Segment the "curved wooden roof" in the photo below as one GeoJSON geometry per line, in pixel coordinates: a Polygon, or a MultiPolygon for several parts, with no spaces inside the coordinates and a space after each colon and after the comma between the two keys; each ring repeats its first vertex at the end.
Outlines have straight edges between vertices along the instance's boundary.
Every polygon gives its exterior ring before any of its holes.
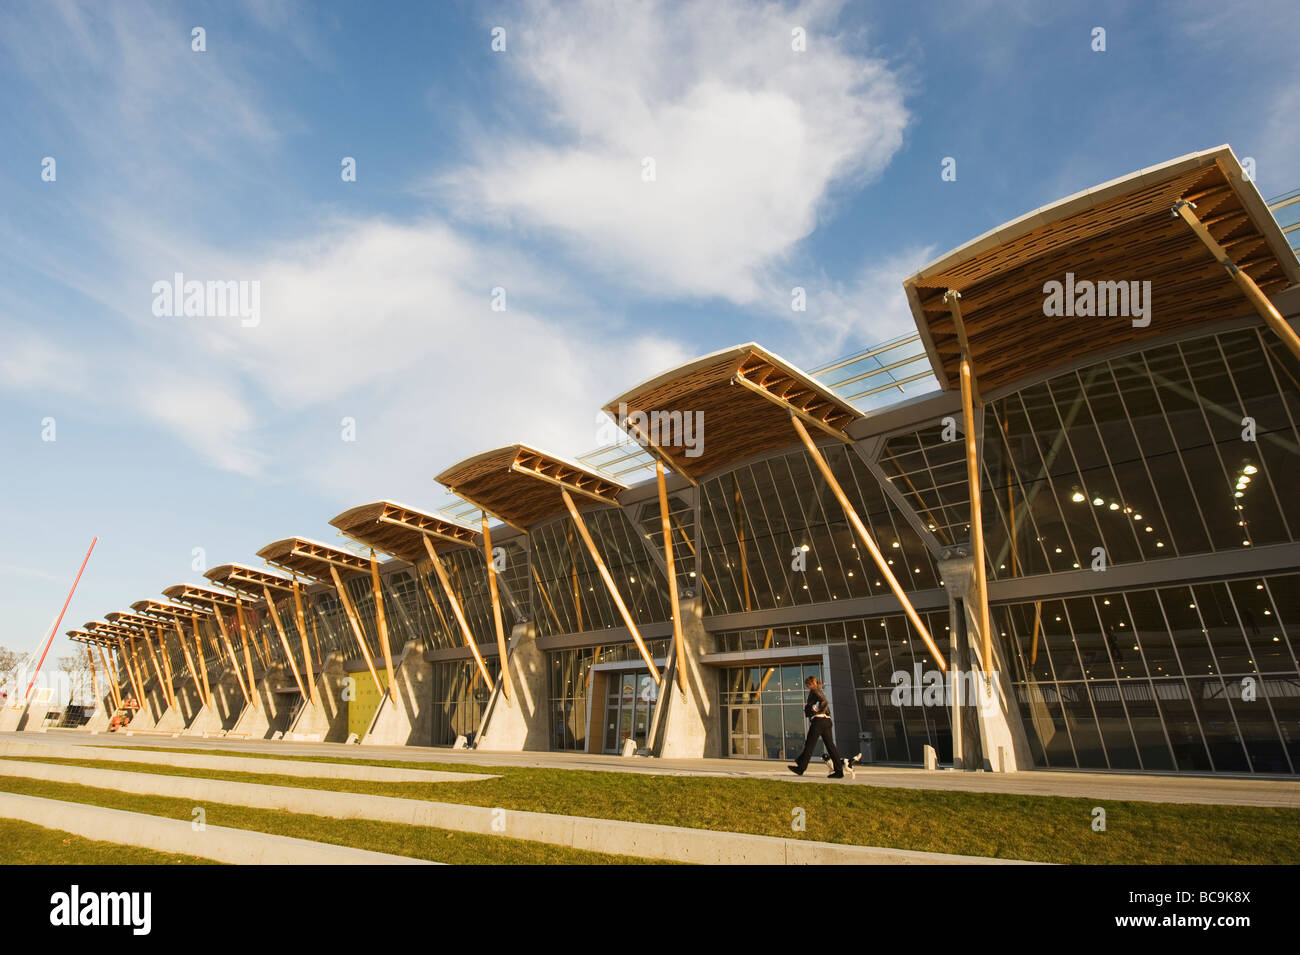
{"type": "Polygon", "coordinates": [[[71,640],[86,644],[116,649],[117,645],[115,641],[105,638],[96,636],[83,630],[70,630],[65,633],[71,640]]]}
{"type": "Polygon", "coordinates": [[[217,606],[232,607],[236,605],[236,596],[229,592],[192,584],[178,584],[163,590],[162,593],[170,599],[184,605],[210,609],[217,606]]]}
{"type": "Polygon", "coordinates": [[[1013,384],[1127,343],[1141,342],[1248,313],[1252,310],[1240,289],[1190,228],[1170,211],[1179,199],[1193,202],[1197,216],[1266,294],[1274,294],[1300,281],[1300,268],[1276,222],[1229,147],[1221,146],[1148,168],[1059,201],[1011,221],[936,260],[903,282],[913,314],[940,384],[946,389],[956,386],[961,353],[956,330],[944,292],[957,289],[974,372],[982,391],[1013,384]],[[1044,284],[1065,281],[1066,272],[1092,282],[1151,281],[1151,321],[1147,327],[1134,327],[1127,317],[1046,317],[1044,284]]]}
{"type": "Polygon", "coordinates": [[[140,636],[140,631],[125,626],[98,621],[91,621],[84,624],[84,629],[94,634],[101,634],[105,633],[120,637],[135,638],[140,636]]]}
{"type": "Polygon", "coordinates": [[[173,619],[179,617],[187,619],[193,615],[205,616],[211,613],[211,609],[176,603],[166,603],[150,599],[132,603],[132,609],[140,613],[173,619]]]}
{"type": "Polygon", "coordinates": [[[694,481],[711,472],[729,467],[756,454],[793,444],[797,439],[789,421],[792,414],[814,427],[844,439],[846,428],[862,414],[811,376],[752,342],[709,354],[644,382],[608,402],[603,409],[637,442],[650,449],[672,470],[694,481]]]}
{"type": "Polygon", "coordinates": [[[186,609],[150,600],[135,601],[131,606],[136,613],[126,614],[109,614],[106,619],[128,626],[132,625],[151,628],[170,625],[178,613],[187,613],[186,609]]]}
{"type": "Polygon", "coordinates": [[[288,591],[292,589],[291,580],[279,574],[271,573],[265,570],[240,564],[231,563],[222,565],[209,569],[203,576],[222,587],[259,598],[264,597],[264,586],[273,590],[288,591]]]}
{"type": "Polygon", "coordinates": [[[585,501],[616,505],[618,495],[628,488],[621,482],[570,460],[558,457],[522,444],[515,444],[476,455],[443,471],[435,478],[451,491],[501,521],[523,531],[566,510],[559,490],[564,489],[579,497],[574,504],[581,507],[585,501]]]}
{"type": "Polygon", "coordinates": [[[433,514],[390,501],[377,501],[348,509],[328,522],[346,535],[367,546],[413,564],[429,558],[422,539],[429,538],[437,551],[454,545],[477,546],[481,531],[445,515],[433,514]]]}
{"type": "Polygon", "coordinates": [[[298,537],[293,537],[280,540],[267,545],[257,552],[257,556],[282,569],[321,581],[332,581],[330,566],[336,567],[342,576],[369,571],[370,564],[367,558],[314,540],[298,537]]]}

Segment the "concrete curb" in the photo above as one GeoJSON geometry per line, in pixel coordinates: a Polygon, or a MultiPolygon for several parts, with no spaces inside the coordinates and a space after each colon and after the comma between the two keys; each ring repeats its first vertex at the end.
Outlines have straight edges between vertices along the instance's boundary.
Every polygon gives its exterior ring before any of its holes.
{"type": "Polygon", "coordinates": [[[439,864],[423,860],[288,837],[216,826],[195,832],[191,822],[108,808],[4,792],[0,792],[0,817],[15,819],[93,839],[140,847],[163,852],[184,854],[232,864],[295,865],[408,865],[439,864]]]}
{"type": "Polygon", "coordinates": [[[32,743],[0,740],[0,757],[40,757],[119,762],[138,762],[182,768],[217,770],[284,776],[388,782],[421,782],[430,783],[475,781],[500,778],[495,775],[368,766],[255,757],[237,757],[124,749],[119,750],[85,745],[61,745],[49,743],[32,743]]]}
{"type": "Polygon", "coordinates": [[[165,796],[333,817],[364,819],[509,837],[598,852],[703,864],[1031,864],[1010,860],[816,842],[784,838],[432,802],[392,797],[179,777],[0,759],[0,774],[109,789],[137,794],[165,796]]]}

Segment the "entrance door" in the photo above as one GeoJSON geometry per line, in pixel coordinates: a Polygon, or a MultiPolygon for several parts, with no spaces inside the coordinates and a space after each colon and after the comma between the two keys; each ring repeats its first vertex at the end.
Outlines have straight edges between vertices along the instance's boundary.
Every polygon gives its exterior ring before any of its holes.
{"type": "Polygon", "coordinates": [[[795,759],[802,750],[807,732],[807,722],[802,713],[807,693],[802,681],[809,676],[823,677],[820,662],[795,662],[731,668],[726,671],[723,695],[725,722],[729,737],[727,753],[731,757],[761,759],[795,759]]]}
{"type": "Polygon", "coordinates": [[[608,688],[605,711],[605,731],[603,753],[621,753],[624,740],[634,738],[637,749],[646,748],[651,715],[657,699],[658,688],[647,670],[610,673],[607,684],[608,688]]]}

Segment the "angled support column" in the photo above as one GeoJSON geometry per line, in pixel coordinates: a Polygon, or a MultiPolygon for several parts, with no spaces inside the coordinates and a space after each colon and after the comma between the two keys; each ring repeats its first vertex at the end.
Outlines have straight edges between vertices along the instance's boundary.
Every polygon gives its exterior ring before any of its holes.
{"type": "Polygon", "coordinates": [[[250,638],[244,618],[241,598],[237,596],[235,605],[237,626],[241,637],[243,655],[246,669],[247,691],[246,695],[251,706],[255,709],[259,709],[259,703],[249,645],[250,638]]]}
{"type": "Polygon", "coordinates": [[[252,693],[249,686],[245,685],[224,618],[221,607],[214,605],[213,610],[217,620],[220,633],[230,666],[247,704],[252,702],[252,693]]]}
{"type": "Polygon", "coordinates": [[[632,618],[588,530],[567,489],[561,487],[561,495],[573,521],[615,604],[634,639],[635,643],[657,686],[662,684],[662,676],[654,662],[635,623],[632,618]]]}
{"type": "Polygon", "coordinates": [[[195,651],[198,668],[201,678],[205,704],[211,708],[214,704],[200,632],[198,617],[197,613],[191,613],[191,620],[194,637],[195,651]]]}
{"type": "Polygon", "coordinates": [[[185,661],[197,692],[200,698],[200,706],[208,705],[209,701],[193,659],[188,645],[185,639],[183,629],[179,617],[172,617],[173,625],[176,630],[185,661]]]}
{"type": "Polygon", "coordinates": [[[668,581],[670,605],[672,612],[673,633],[676,656],[676,666],[679,689],[686,690],[686,674],[684,642],[679,603],[672,539],[672,532],[666,488],[664,468],[662,462],[656,458],[656,473],[666,567],[666,576],[668,581]]]}
{"type": "Polygon", "coordinates": [[[299,582],[296,576],[292,580],[292,585],[295,607],[295,612],[304,660],[304,666],[307,671],[307,680],[311,705],[320,705],[319,694],[312,671],[312,660],[307,635],[305,617],[301,596],[301,591],[299,582]]]}
{"type": "Polygon", "coordinates": [[[151,664],[166,705],[171,706],[170,690],[164,678],[162,668],[146,631],[142,631],[142,638],[151,664]]]}
{"type": "Polygon", "coordinates": [[[501,670],[502,694],[508,702],[512,695],[512,688],[508,654],[503,628],[501,608],[493,557],[488,517],[484,511],[481,517],[481,527],[485,558],[487,578],[488,577],[501,670]]]}
{"type": "Polygon", "coordinates": [[[1247,272],[1234,263],[1228,254],[1195,214],[1195,205],[1185,200],[1178,200],[1170,210],[1174,217],[1183,219],[1234,281],[1273,331],[1278,335],[1296,357],[1300,360],[1300,338],[1247,272]]]}
{"type": "Polygon", "coordinates": [[[298,668],[291,652],[289,642],[280,618],[269,586],[263,584],[263,593],[268,606],[268,610],[285,656],[291,669],[295,682],[304,698],[308,695],[298,668]]]}
{"type": "Polygon", "coordinates": [[[120,686],[116,673],[111,664],[111,657],[102,644],[98,648],[101,660],[108,675],[110,692],[115,708],[120,709],[122,705],[122,700],[120,686]]]}
{"type": "Polygon", "coordinates": [[[894,595],[900,602],[908,618],[935,659],[941,671],[947,672],[947,663],[945,657],[937,648],[930,633],[891,570],[873,538],[851,504],[825,459],[816,446],[799,416],[791,413],[792,425],[822,474],[858,535],[863,542],[894,595]]]}
{"type": "Polygon", "coordinates": [[[976,610],[982,645],[982,660],[985,678],[990,678],[993,671],[992,640],[987,594],[986,564],[983,531],[980,473],[974,409],[977,393],[966,332],[960,306],[960,293],[954,289],[948,289],[944,296],[954,322],[960,348],[960,363],[959,374],[964,426],[973,556],[978,605],[976,610]]]}
{"type": "Polygon", "coordinates": [[[364,633],[359,619],[344,586],[336,566],[332,562],[329,566],[334,584],[345,611],[367,667],[378,693],[382,697],[384,693],[384,688],[378,678],[371,655],[365,640],[364,633]]]}
{"type": "MultiPolygon", "coordinates": [[[[428,535],[423,535],[422,539],[432,565],[460,627],[464,641],[472,653],[477,667],[487,686],[491,686],[493,682],[488,673],[483,659],[468,625],[459,602],[453,590],[449,579],[428,535]]],[[[506,659],[502,656],[501,663],[502,671],[506,669],[506,659]]]]}
{"type": "Polygon", "coordinates": [[[178,696],[175,684],[176,680],[176,675],[171,666],[169,653],[166,644],[164,627],[160,624],[155,628],[159,642],[159,653],[168,685],[171,706],[178,707],[178,696]]]}
{"type": "Polygon", "coordinates": [[[391,689],[390,695],[396,693],[396,683],[385,613],[377,559],[375,552],[372,547],[369,555],[373,598],[375,604],[376,622],[388,680],[388,685],[391,689]]]}

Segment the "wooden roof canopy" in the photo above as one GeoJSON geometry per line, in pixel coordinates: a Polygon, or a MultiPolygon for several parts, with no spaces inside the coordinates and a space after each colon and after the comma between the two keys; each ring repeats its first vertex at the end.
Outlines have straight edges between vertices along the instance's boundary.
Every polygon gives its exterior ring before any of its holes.
{"type": "Polygon", "coordinates": [[[422,539],[427,537],[437,550],[457,545],[476,546],[481,532],[477,529],[443,515],[432,514],[390,501],[377,501],[349,509],[334,517],[329,523],[351,538],[367,546],[413,564],[429,558],[422,539]]]}
{"type": "Polygon", "coordinates": [[[174,603],[166,603],[146,598],[131,605],[136,612],[144,615],[165,618],[169,620],[179,617],[186,618],[192,615],[207,615],[212,612],[208,609],[174,603]]]}
{"type": "Polygon", "coordinates": [[[231,563],[209,569],[203,576],[222,587],[259,598],[264,597],[263,586],[276,590],[288,591],[292,589],[291,581],[286,577],[257,568],[231,563]]]}
{"type": "Polygon", "coordinates": [[[143,619],[131,614],[109,613],[104,616],[110,626],[120,631],[134,633],[142,630],[152,635],[156,628],[163,625],[160,621],[147,618],[143,619]]]}
{"type": "Polygon", "coordinates": [[[193,584],[179,584],[165,589],[161,592],[170,599],[178,603],[211,611],[217,606],[232,607],[236,606],[236,597],[231,593],[193,584]]]}
{"type": "Polygon", "coordinates": [[[365,557],[306,538],[294,537],[270,543],[256,554],[273,566],[320,581],[332,581],[330,566],[336,567],[342,576],[369,571],[369,561],[365,557]]]}
{"type": "Polygon", "coordinates": [[[658,456],[672,470],[696,482],[705,474],[734,465],[747,457],[794,443],[791,415],[827,433],[844,439],[847,426],[862,416],[855,408],[800,370],[752,342],[709,354],[643,383],[607,403],[604,409],[629,435],[658,456]],[[692,421],[691,442],[686,441],[685,421],[692,421]]]}
{"type": "Polygon", "coordinates": [[[72,630],[65,633],[70,639],[78,642],[112,649],[116,649],[117,645],[115,641],[111,641],[106,638],[96,636],[83,630],[72,630]]]}
{"type": "Polygon", "coordinates": [[[115,636],[135,638],[141,634],[136,630],[120,625],[107,623],[103,621],[92,621],[85,624],[84,629],[94,634],[100,634],[107,633],[115,636]]]}
{"type": "Polygon", "coordinates": [[[1140,171],[1051,204],[993,230],[933,262],[903,283],[910,305],[939,383],[945,390],[956,386],[961,348],[944,292],[957,289],[975,377],[982,391],[993,390],[1089,357],[1100,351],[1157,338],[1248,313],[1252,310],[1240,289],[1188,225],[1170,212],[1179,199],[1195,204],[1195,213],[1237,264],[1270,296],[1300,281],[1300,269],[1274,218],[1228,146],[1219,146],[1140,171]],[[1150,282],[1150,325],[1136,328],[1129,317],[1047,317],[1044,312],[1046,282],[1066,282],[1066,273],[1073,273],[1075,282],[1150,282]]]}
{"type": "Polygon", "coordinates": [[[523,531],[564,511],[561,488],[576,496],[575,505],[581,507],[585,501],[616,506],[618,495],[628,487],[610,477],[576,463],[521,444],[514,444],[472,457],[443,471],[435,479],[451,491],[504,523],[523,531]]]}
{"type": "Polygon", "coordinates": [[[106,619],[127,626],[138,626],[152,628],[169,625],[178,613],[186,613],[186,609],[150,600],[141,600],[131,605],[135,613],[108,614],[106,619]]]}

